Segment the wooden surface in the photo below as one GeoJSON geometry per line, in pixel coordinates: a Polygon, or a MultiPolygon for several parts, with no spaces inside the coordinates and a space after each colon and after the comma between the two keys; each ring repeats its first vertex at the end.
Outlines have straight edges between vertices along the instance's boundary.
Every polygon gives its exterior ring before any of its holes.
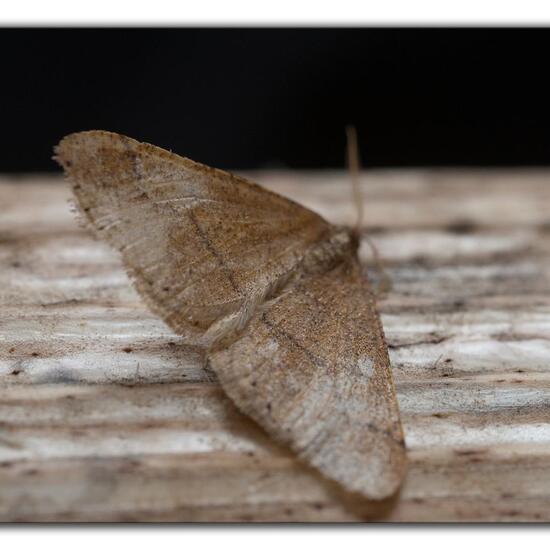
{"type": "MultiPolygon", "coordinates": [[[[116,255],[77,226],[67,203],[68,189],[55,177],[0,178],[0,521],[352,521],[366,518],[395,521],[550,521],[550,173],[537,171],[480,172],[371,172],[364,178],[366,226],[387,264],[395,286],[380,303],[406,435],[410,466],[402,491],[394,500],[377,505],[346,494],[303,465],[234,409],[196,353],[185,349],[163,324],[147,311],[128,282],[116,255]]],[[[334,223],[351,223],[355,217],[347,177],[341,173],[272,173],[253,174],[254,179],[311,207],[334,223]]],[[[378,279],[367,246],[360,249],[372,280],[378,279]]]]}

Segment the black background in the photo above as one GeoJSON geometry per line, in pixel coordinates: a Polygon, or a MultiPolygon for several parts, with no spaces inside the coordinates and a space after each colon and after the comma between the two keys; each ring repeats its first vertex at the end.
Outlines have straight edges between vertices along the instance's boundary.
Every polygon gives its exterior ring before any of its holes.
{"type": "Polygon", "coordinates": [[[550,29],[396,29],[386,28],[338,29],[223,29],[125,29],[0,29],[1,72],[0,101],[2,112],[0,172],[58,170],[50,159],[52,146],[66,133],[88,129],[107,129],[151,142],[210,165],[229,168],[289,167],[293,168],[342,167],[344,162],[344,125],[354,123],[358,128],[364,164],[371,166],[458,165],[546,165],[550,163],[550,101],[547,76],[550,47],[550,29]]]}

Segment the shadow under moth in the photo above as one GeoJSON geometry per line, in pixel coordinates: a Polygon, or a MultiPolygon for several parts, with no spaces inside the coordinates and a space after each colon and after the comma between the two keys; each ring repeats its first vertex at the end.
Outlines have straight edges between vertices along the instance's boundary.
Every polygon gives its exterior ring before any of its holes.
{"type": "Polygon", "coordinates": [[[202,347],[226,394],[275,439],[291,447],[298,456],[343,487],[371,499],[383,499],[397,491],[406,470],[406,451],[385,340],[371,287],[361,272],[357,254],[359,238],[351,228],[334,226],[303,206],[239,177],[205,166],[157,147],[106,131],[89,131],[68,135],[56,146],[56,158],[70,180],[79,211],[95,233],[119,251],[131,280],[151,310],[190,345],[202,347]]]}

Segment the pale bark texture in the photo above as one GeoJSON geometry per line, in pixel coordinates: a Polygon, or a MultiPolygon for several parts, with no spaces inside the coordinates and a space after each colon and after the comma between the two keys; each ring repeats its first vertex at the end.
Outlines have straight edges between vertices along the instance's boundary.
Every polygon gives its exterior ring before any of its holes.
{"type": "MultiPolygon", "coordinates": [[[[400,493],[394,499],[377,504],[347,493],[298,461],[292,453],[274,442],[254,423],[236,410],[197,351],[189,348],[147,309],[130,285],[117,254],[79,227],[70,208],[68,186],[56,177],[0,178],[0,521],[550,521],[550,172],[529,170],[505,171],[370,171],[361,178],[365,202],[364,228],[376,245],[394,285],[379,301],[406,438],[410,469],[400,493]]],[[[309,207],[333,223],[353,225],[356,217],[348,176],[342,172],[262,172],[246,176],[309,207]]],[[[365,242],[360,256],[374,286],[381,277],[365,242]]]]}

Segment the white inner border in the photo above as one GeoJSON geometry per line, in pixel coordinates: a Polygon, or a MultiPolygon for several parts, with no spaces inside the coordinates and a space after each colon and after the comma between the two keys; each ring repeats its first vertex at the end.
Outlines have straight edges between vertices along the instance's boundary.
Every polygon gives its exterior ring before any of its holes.
{"type": "Polygon", "coordinates": [[[392,0],[226,0],[148,0],[19,0],[12,2],[4,0],[0,8],[0,25],[95,25],[214,26],[256,26],[260,25],[277,26],[300,25],[315,26],[412,25],[450,25],[454,26],[473,25],[542,25],[550,23],[550,3],[546,0],[392,0]]]}

